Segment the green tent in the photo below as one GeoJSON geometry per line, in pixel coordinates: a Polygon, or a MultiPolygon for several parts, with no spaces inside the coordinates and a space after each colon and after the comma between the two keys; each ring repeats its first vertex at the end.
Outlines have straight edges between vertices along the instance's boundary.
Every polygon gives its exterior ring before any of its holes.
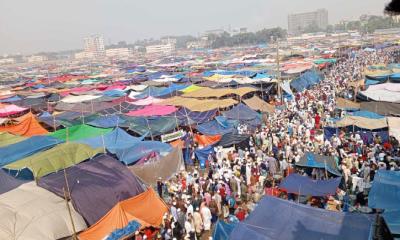
{"type": "Polygon", "coordinates": [[[15,135],[6,132],[2,133],[4,132],[0,133],[0,147],[2,147],[17,143],[26,139],[26,137],[15,135]]]}
{"type": "Polygon", "coordinates": [[[57,146],[46,151],[41,152],[28,157],[17,161],[7,165],[3,168],[10,170],[17,170],[28,169],[32,172],[33,176],[37,179],[41,177],[60,170],[77,164],[87,159],[94,157],[95,155],[104,151],[103,148],[98,148],[94,149],[89,146],[85,144],[73,143],[70,142],[57,145],[57,146]]]}
{"type": "Polygon", "coordinates": [[[314,64],[318,64],[331,63],[336,63],[337,60],[335,58],[331,58],[329,59],[318,59],[314,60],[314,64]]]}
{"type": "Polygon", "coordinates": [[[104,135],[112,131],[112,128],[98,128],[83,124],[79,125],[77,125],[63,129],[50,133],[49,132],[49,136],[52,136],[65,141],[73,141],[82,139],[87,138],[95,137],[99,136],[104,135]]]}

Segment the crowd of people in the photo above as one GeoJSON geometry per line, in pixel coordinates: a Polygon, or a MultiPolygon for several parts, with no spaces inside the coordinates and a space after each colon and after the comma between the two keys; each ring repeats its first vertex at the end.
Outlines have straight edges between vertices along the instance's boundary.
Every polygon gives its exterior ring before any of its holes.
{"type": "Polygon", "coordinates": [[[215,224],[219,219],[231,222],[243,221],[255,207],[262,196],[266,194],[333,211],[372,212],[367,203],[368,192],[377,170],[382,169],[398,171],[400,153],[398,140],[392,137],[386,138],[378,134],[373,134],[367,140],[361,131],[350,131],[343,129],[329,139],[324,138],[324,127],[331,123],[331,119],[343,116],[343,112],[337,111],[335,99],[338,95],[353,99],[355,91],[350,87],[356,81],[362,78],[366,67],[372,64],[396,62],[398,57],[397,49],[387,48],[387,49],[370,52],[359,51],[353,52],[329,68],[321,82],[313,88],[276,101],[276,112],[267,117],[261,128],[253,129],[249,142],[243,147],[224,148],[220,146],[215,146],[215,154],[209,157],[206,170],[197,167],[189,168],[167,181],[160,179],[157,184],[158,193],[170,207],[170,212],[163,217],[164,221],[159,231],[137,232],[134,239],[208,239],[215,224]],[[294,194],[287,194],[278,187],[281,180],[289,174],[294,172],[321,180],[336,176],[324,169],[301,168],[294,166],[306,152],[311,152],[322,155],[333,156],[342,175],[342,180],[336,195],[324,197],[299,196],[294,194]]]}

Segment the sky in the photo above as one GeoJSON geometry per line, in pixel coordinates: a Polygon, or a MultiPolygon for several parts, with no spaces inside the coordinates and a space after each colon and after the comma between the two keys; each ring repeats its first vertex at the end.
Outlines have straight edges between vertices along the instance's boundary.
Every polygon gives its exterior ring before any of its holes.
{"type": "Polygon", "coordinates": [[[287,14],[311,11],[321,8],[326,8],[329,13],[329,23],[336,23],[341,20],[354,20],[363,14],[369,14],[382,15],[384,7],[389,0],[196,0],[55,0],[0,0],[0,54],[29,54],[42,51],[57,51],[83,48],[83,37],[95,34],[103,35],[106,44],[115,43],[122,40],[131,43],[137,40],[148,38],[157,38],[167,35],[181,35],[190,34],[196,36],[208,30],[231,26],[233,28],[246,27],[252,31],[279,26],[287,29],[287,14]]]}

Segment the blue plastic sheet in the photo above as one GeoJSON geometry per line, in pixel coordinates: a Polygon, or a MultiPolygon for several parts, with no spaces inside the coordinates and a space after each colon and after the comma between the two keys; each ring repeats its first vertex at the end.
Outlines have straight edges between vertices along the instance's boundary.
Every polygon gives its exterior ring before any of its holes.
{"type": "Polygon", "coordinates": [[[171,145],[164,143],[156,141],[142,141],[136,143],[132,146],[128,148],[116,148],[115,150],[115,154],[120,161],[127,165],[130,165],[135,163],[142,158],[149,155],[150,153],[155,152],[159,153],[161,155],[165,155],[169,153],[172,149],[171,145]]]}
{"type": "Polygon", "coordinates": [[[209,155],[214,153],[214,148],[212,144],[201,149],[196,149],[195,151],[195,155],[198,160],[199,160],[200,166],[203,170],[206,166],[206,162],[208,158],[209,155]]]}
{"type": "Polygon", "coordinates": [[[116,115],[111,115],[109,116],[100,116],[94,120],[91,121],[86,124],[96,127],[105,128],[110,128],[118,126],[125,123],[127,121],[123,119],[116,115]]]}
{"type": "Polygon", "coordinates": [[[205,135],[217,135],[221,134],[222,135],[227,133],[231,133],[236,131],[235,128],[228,123],[226,124],[229,126],[224,126],[220,124],[217,120],[213,120],[208,122],[207,122],[197,126],[196,127],[198,131],[205,135]]]}
{"type": "Polygon", "coordinates": [[[349,113],[349,115],[362,117],[366,118],[375,119],[381,119],[385,117],[385,116],[378,114],[377,113],[363,110],[359,110],[361,111],[354,111],[349,113]]]}
{"type": "Polygon", "coordinates": [[[9,191],[14,189],[23,184],[29,182],[27,181],[17,179],[10,175],[9,175],[4,171],[0,169],[0,194],[2,194],[9,191]]]}
{"type": "MultiPolygon", "coordinates": [[[[392,235],[400,235],[400,210],[395,211],[385,211],[382,215],[384,219],[387,224],[392,235]]],[[[400,209],[400,207],[398,208],[400,209]]]]}
{"type": "Polygon", "coordinates": [[[227,223],[223,221],[219,220],[218,220],[215,226],[215,227],[212,239],[215,240],[229,240],[229,236],[235,227],[237,223],[227,223]]]}
{"type": "Polygon", "coordinates": [[[200,124],[208,121],[214,117],[217,111],[218,110],[212,110],[203,112],[191,111],[189,109],[185,108],[181,108],[173,114],[171,114],[179,120],[179,124],[182,125],[186,126],[196,124],[200,124]]]}
{"type": "Polygon", "coordinates": [[[130,235],[140,228],[141,225],[138,222],[134,221],[130,221],[127,226],[123,228],[115,230],[105,239],[107,240],[118,240],[129,235],[130,235]]]}
{"type": "Polygon", "coordinates": [[[292,81],[291,82],[290,84],[292,88],[293,88],[298,92],[300,92],[306,89],[308,89],[312,86],[319,83],[321,80],[321,78],[316,71],[312,71],[310,70],[301,75],[300,77],[292,81]]]}
{"type": "Polygon", "coordinates": [[[279,187],[283,189],[289,193],[293,193],[306,196],[322,196],[320,197],[331,195],[335,195],[338,187],[340,183],[341,179],[340,177],[326,180],[314,180],[306,176],[302,176],[298,174],[291,174],[285,178],[281,183],[279,187]]]}
{"type": "Polygon", "coordinates": [[[368,203],[369,207],[378,209],[393,210],[400,210],[400,172],[396,171],[379,170],[376,174],[368,197],[368,203]]]}
{"type": "Polygon", "coordinates": [[[230,110],[223,113],[224,116],[229,119],[242,120],[252,120],[259,117],[259,114],[255,111],[250,108],[246,105],[242,103],[240,103],[234,107],[230,110]]]}
{"type": "Polygon", "coordinates": [[[340,239],[363,240],[370,239],[370,235],[374,226],[374,215],[369,215],[353,213],[345,213],[326,210],[313,207],[269,196],[265,196],[261,200],[256,208],[247,218],[244,222],[240,222],[233,230],[230,235],[230,240],[240,240],[244,239],[259,240],[276,240],[280,239],[291,240],[305,240],[316,239],[333,240],[340,239]]]}
{"type": "Polygon", "coordinates": [[[301,157],[299,161],[295,165],[299,166],[315,168],[321,168],[325,169],[329,172],[337,176],[341,176],[337,164],[332,156],[327,156],[315,154],[310,152],[306,152],[303,157],[301,157]]]}

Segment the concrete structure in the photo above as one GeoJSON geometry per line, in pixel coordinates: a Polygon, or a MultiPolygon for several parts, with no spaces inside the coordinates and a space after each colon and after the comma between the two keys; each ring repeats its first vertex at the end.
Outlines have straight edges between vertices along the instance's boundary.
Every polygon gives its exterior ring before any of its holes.
{"type": "Polygon", "coordinates": [[[113,48],[111,49],[107,49],[105,53],[107,57],[114,58],[127,58],[132,56],[132,49],[128,48],[113,48]]]}
{"type": "Polygon", "coordinates": [[[166,44],[154,45],[146,46],[146,53],[149,54],[170,54],[175,51],[175,44],[169,43],[170,44],[166,44]]]}
{"type": "Polygon", "coordinates": [[[103,37],[98,35],[94,35],[89,37],[84,38],[84,51],[89,55],[91,54],[95,56],[93,57],[100,57],[105,56],[105,49],[103,37]]]}
{"type": "Polygon", "coordinates": [[[3,58],[1,59],[0,60],[0,65],[12,64],[16,63],[15,59],[13,58],[3,58]]]}
{"type": "Polygon", "coordinates": [[[326,29],[328,25],[328,11],[325,9],[318,9],[317,11],[311,12],[294,14],[290,14],[288,17],[288,33],[292,35],[303,33],[305,29],[306,29],[311,26],[313,26],[321,30],[326,30],[326,29]]]}
{"type": "Polygon", "coordinates": [[[90,59],[95,58],[95,57],[94,53],[90,52],[82,51],[83,52],[79,52],[74,54],[74,58],[78,60],[85,59],[90,59]]]}
{"type": "Polygon", "coordinates": [[[29,63],[38,63],[43,62],[48,60],[49,59],[45,56],[41,55],[34,55],[30,56],[26,58],[29,63]]]}

